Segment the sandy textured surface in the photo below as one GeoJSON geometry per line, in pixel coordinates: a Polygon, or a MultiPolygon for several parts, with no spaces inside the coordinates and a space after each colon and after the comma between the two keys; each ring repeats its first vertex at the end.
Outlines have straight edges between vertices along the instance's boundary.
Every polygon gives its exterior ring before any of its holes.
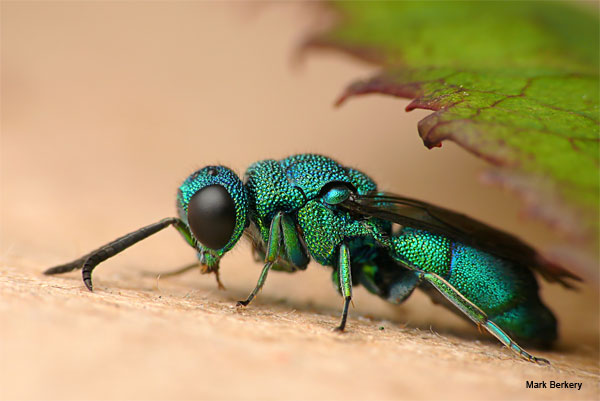
{"type": "Polygon", "coordinates": [[[370,173],[384,188],[453,208],[515,233],[538,246],[560,246],[562,239],[550,235],[546,228],[518,217],[519,203],[510,195],[478,183],[477,176],[487,165],[450,144],[427,152],[416,134],[416,123],[426,112],[403,113],[406,102],[370,96],[335,110],[330,105],[347,81],[372,73],[372,68],[338,56],[317,53],[298,68],[291,64],[292,50],[314,19],[299,6],[247,7],[238,4],[168,3],[2,3],[2,83],[0,303],[0,399],[599,399],[598,332],[598,296],[592,287],[573,293],[544,283],[541,294],[560,319],[561,340],[554,351],[535,353],[554,362],[552,367],[539,367],[517,359],[493,340],[417,293],[404,306],[391,306],[358,288],[346,334],[333,333],[342,303],[330,284],[329,271],[317,265],[293,275],[271,273],[262,294],[248,309],[240,310],[233,305],[253,288],[260,270],[243,243],[222,261],[221,273],[228,291],[218,291],[213,278],[192,272],[176,278],[148,279],[141,272],[168,270],[191,262],[195,255],[172,229],[161,233],[100,266],[94,273],[95,294],[84,289],[79,272],[53,278],[41,275],[44,268],[70,260],[118,236],[174,213],[174,189],[194,169],[210,163],[224,163],[241,173],[253,161],[301,152],[322,152],[370,173]],[[526,380],[582,382],[581,390],[525,389],[526,380]]]}
{"type": "Polygon", "coordinates": [[[540,354],[555,363],[549,369],[518,360],[495,342],[482,339],[471,333],[445,332],[443,328],[431,330],[384,319],[376,315],[369,317],[354,313],[347,333],[342,335],[330,331],[337,323],[337,310],[318,301],[316,305],[265,295],[249,309],[239,310],[234,305],[235,299],[244,297],[245,292],[236,288],[220,295],[209,285],[193,285],[183,280],[156,281],[118,273],[106,276],[94,295],[81,288],[79,277],[63,279],[44,279],[27,268],[3,270],[0,286],[2,292],[3,356],[2,378],[11,380],[3,383],[3,398],[120,399],[389,399],[593,399],[597,397],[597,356],[588,348],[580,347],[560,352],[544,352],[540,354]],[[525,390],[525,380],[583,382],[581,390],[525,390]]]}

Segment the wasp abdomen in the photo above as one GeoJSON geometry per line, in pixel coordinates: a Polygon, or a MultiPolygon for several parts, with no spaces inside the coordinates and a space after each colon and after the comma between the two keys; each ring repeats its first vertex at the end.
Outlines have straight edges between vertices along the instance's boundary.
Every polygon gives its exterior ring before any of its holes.
{"type": "Polygon", "coordinates": [[[406,229],[392,238],[392,256],[402,264],[413,266],[421,270],[437,274],[446,281],[472,303],[478,306],[489,318],[520,339],[531,340],[538,340],[542,343],[551,343],[556,337],[556,320],[550,311],[539,298],[537,282],[532,271],[509,260],[499,258],[488,253],[451,240],[445,237],[416,229],[406,229]]]}

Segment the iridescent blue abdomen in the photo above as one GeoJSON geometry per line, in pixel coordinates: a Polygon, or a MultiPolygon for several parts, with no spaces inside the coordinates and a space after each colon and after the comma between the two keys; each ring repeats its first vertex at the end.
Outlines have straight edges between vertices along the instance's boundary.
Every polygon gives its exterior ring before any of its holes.
{"type": "Polygon", "coordinates": [[[392,238],[392,256],[401,263],[411,264],[425,271],[436,273],[447,281],[470,301],[482,309],[488,317],[519,338],[537,340],[541,343],[550,343],[557,337],[556,320],[551,312],[541,302],[538,295],[538,285],[532,272],[527,268],[516,263],[431,233],[410,228],[406,228],[392,238]]]}

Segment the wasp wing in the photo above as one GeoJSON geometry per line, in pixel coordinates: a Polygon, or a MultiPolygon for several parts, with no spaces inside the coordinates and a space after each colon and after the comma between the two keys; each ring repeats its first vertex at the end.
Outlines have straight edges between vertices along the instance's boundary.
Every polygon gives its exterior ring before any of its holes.
{"type": "Polygon", "coordinates": [[[562,267],[546,259],[533,248],[515,236],[492,227],[462,214],[418,200],[389,193],[380,192],[354,196],[338,205],[353,213],[378,218],[405,226],[423,230],[448,237],[464,244],[484,251],[497,256],[537,270],[546,280],[559,282],[566,287],[573,288],[565,279],[582,280],[562,267]]]}

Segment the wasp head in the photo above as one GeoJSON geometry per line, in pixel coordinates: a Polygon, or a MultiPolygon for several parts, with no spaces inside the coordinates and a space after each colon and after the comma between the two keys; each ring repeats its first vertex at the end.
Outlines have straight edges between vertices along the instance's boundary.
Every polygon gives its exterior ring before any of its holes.
{"type": "Polygon", "coordinates": [[[178,210],[180,219],[186,224],[199,255],[201,263],[205,266],[206,272],[214,272],[218,271],[219,258],[236,244],[248,223],[248,197],[245,189],[239,177],[227,167],[221,166],[207,166],[195,172],[188,177],[179,188],[177,199],[178,210]]]}

